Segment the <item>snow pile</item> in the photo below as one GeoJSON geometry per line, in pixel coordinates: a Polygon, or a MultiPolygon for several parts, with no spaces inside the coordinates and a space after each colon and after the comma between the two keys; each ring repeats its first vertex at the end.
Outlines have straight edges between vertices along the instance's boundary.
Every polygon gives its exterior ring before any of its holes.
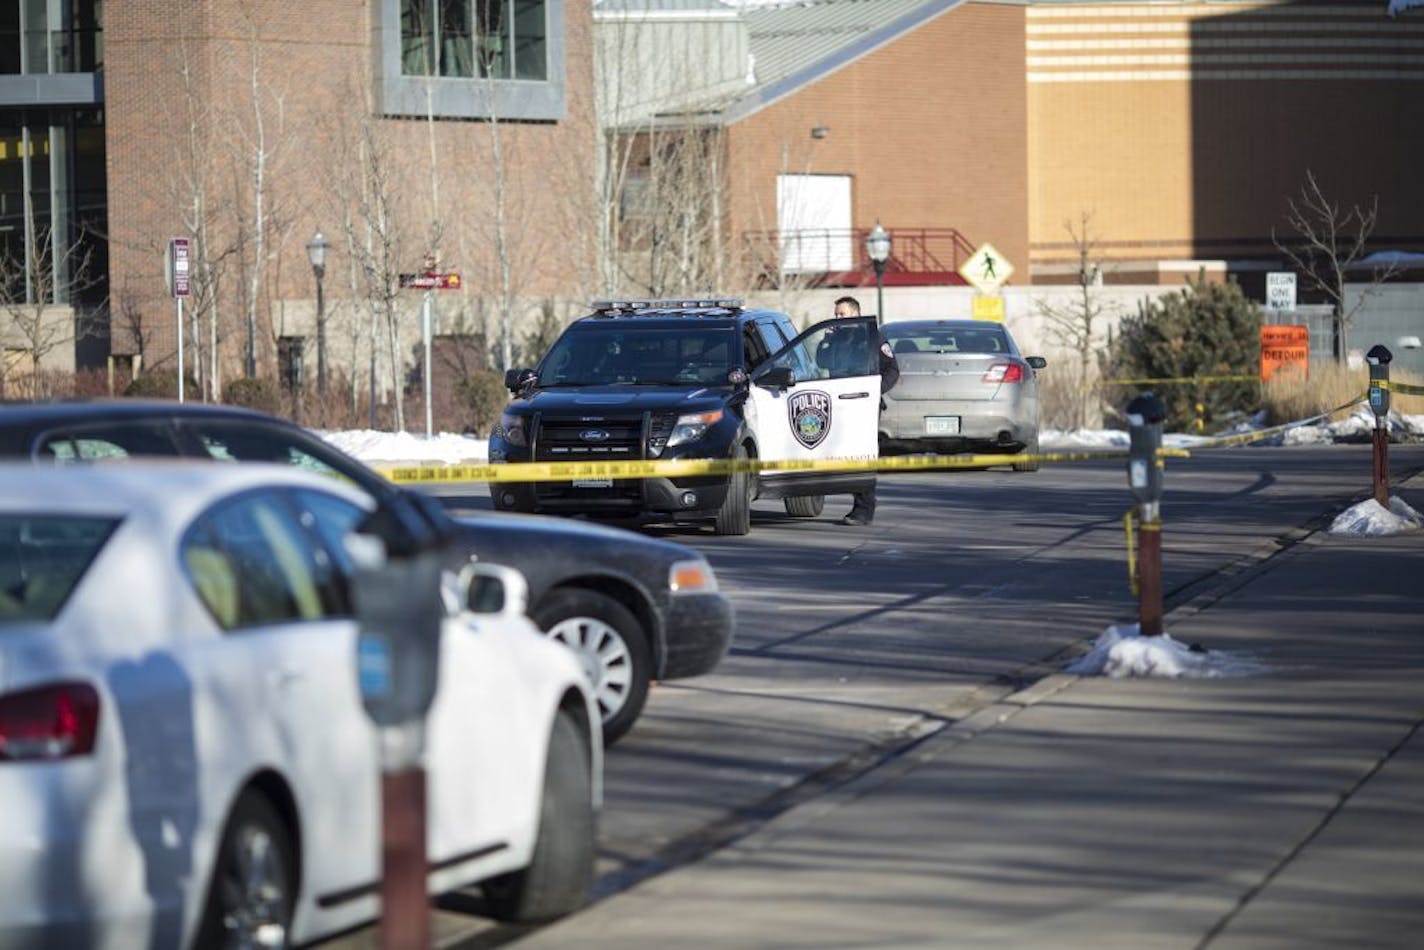
{"type": "Polygon", "coordinates": [[[405,432],[394,433],[367,429],[340,431],[318,431],[318,435],[345,452],[367,463],[398,462],[485,463],[488,459],[488,441],[449,433],[440,433],[430,438],[405,432]]]}
{"type": "Polygon", "coordinates": [[[1337,535],[1374,536],[1400,534],[1424,527],[1424,516],[1397,496],[1390,496],[1388,510],[1372,497],[1355,505],[1338,515],[1329,528],[1328,533],[1337,535]]]}
{"type": "Polygon", "coordinates": [[[1078,675],[1099,675],[1113,678],[1136,677],[1171,678],[1213,678],[1249,675],[1263,671],[1263,667],[1254,661],[1233,657],[1221,651],[1207,650],[1197,645],[1187,645],[1175,640],[1168,634],[1146,637],[1140,635],[1138,624],[1110,626],[1095,642],[1089,653],[1070,664],[1065,672],[1078,675]]]}

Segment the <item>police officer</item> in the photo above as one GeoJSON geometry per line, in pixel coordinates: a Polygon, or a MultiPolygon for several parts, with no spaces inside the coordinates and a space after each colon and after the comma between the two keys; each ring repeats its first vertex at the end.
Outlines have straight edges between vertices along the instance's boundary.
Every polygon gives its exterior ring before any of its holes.
{"type": "MultiPolygon", "coordinates": [[[[870,489],[854,493],[852,510],[841,519],[840,524],[858,526],[868,525],[873,521],[876,505],[876,488],[873,475],[870,489]]],[[[900,374],[893,350],[885,336],[877,331],[879,339],[879,368],[882,394],[894,386],[900,374]]],[[[860,317],[861,311],[858,299],[844,295],[836,300],[834,306],[834,316],[838,318],[860,317]]]]}

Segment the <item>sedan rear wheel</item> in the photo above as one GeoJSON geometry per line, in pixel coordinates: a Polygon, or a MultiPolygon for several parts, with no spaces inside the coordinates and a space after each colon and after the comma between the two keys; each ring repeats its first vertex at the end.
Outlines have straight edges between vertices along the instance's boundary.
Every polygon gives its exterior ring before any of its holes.
{"type": "Polygon", "coordinates": [[[581,661],[599,707],[605,744],[611,744],[631,728],[645,704],[651,673],[648,639],[636,617],[619,602],[603,594],[581,589],[564,589],[556,592],[531,613],[532,620],[552,639],[570,647],[581,661]]]}
{"type": "Polygon", "coordinates": [[[247,790],[237,800],[223,833],[196,946],[235,949],[288,947],[290,930],[296,896],[295,851],[288,828],[267,799],[257,791],[247,790]]]}
{"type": "MultiPolygon", "coordinates": [[[[1033,472],[1039,470],[1040,464],[1036,459],[1031,461],[1015,462],[1011,465],[1014,472],[1033,472]]],[[[1023,450],[1021,454],[1028,455],[1038,455],[1040,451],[1039,446],[1039,440],[1036,433],[1023,450]]]]}

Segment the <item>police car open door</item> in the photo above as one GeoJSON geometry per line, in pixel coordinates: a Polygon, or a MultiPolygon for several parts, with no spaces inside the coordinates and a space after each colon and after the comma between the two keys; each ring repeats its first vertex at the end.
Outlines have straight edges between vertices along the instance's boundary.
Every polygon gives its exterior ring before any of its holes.
{"type": "MultiPolygon", "coordinates": [[[[753,370],[748,405],[762,460],[826,461],[833,460],[874,460],[878,455],[878,428],[880,397],[879,338],[875,317],[835,318],[815,324],[753,370]]],[[[763,498],[852,492],[868,483],[874,472],[852,469],[848,470],[764,471],[758,475],[759,493],[763,498]]]]}

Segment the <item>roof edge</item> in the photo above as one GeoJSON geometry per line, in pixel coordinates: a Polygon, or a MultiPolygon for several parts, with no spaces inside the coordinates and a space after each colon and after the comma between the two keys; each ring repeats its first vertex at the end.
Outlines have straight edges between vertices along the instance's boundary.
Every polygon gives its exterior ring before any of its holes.
{"type": "Polygon", "coordinates": [[[969,1],[967,0],[928,0],[922,7],[906,13],[840,49],[825,58],[764,86],[736,101],[724,112],[724,121],[729,124],[739,121],[767,107],[812,83],[821,80],[884,46],[925,23],[969,1]]]}

